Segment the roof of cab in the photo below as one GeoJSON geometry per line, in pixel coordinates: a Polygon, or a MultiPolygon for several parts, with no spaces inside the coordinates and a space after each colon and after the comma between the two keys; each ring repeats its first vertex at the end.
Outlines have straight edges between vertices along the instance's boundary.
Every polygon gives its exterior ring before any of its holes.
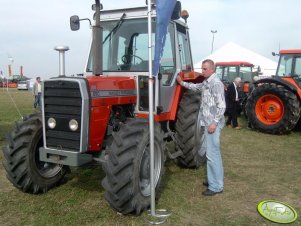
{"type": "Polygon", "coordinates": [[[280,54],[301,54],[301,49],[291,49],[289,50],[280,50],[280,54]]]}
{"type": "Polygon", "coordinates": [[[216,62],[216,66],[248,66],[252,67],[255,66],[251,63],[242,61],[233,61],[229,62],[216,62]]]}

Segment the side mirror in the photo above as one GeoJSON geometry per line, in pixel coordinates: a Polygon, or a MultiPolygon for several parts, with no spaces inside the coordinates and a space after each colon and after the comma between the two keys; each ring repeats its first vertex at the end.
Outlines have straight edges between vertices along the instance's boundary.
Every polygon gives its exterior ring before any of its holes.
{"type": "Polygon", "coordinates": [[[72,31],[76,31],[80,29],[80,20],[78,16],[76,15],[72,16],[70,18],[70,27],[72,31]]]}

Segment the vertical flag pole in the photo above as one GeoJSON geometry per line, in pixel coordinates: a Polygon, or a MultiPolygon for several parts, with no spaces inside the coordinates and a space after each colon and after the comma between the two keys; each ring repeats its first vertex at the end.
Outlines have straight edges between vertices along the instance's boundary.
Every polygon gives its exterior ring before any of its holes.
{"type": "Polygon", "coordinates": [[[153,91],[154,83],[152,59],[152,17],[151,0],[147,0],[148,10],[148,42],[149,72],[148,86],[149,96],[149,123],[150,145],[150,180],[151,204],[151,208],[148,212],[148,214],[153,219],[146,219],[150,224],[154,224],[156,225],[164,223],[169,215],[171,214],[165,210],[161,209],[156,211],[155,206],[155,193],[154,170],[154,100],[153,91]]]}

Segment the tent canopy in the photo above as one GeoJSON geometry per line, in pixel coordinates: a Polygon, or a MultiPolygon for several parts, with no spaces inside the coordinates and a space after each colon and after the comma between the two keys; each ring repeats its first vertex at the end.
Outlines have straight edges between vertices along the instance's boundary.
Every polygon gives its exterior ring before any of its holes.
{"type": "MultiPolygon", "coordinates": [[[[205,58],[206,59],[211,59],[215,62],[219,62],[240,61],[244,61],[249,62],[257,66],[260,66],[262,74],[260,75],[262,76],[269,77],[267,76],[275,75],[277,67],[277,62],[273,61],[250,50],[246,48],[240,46],[232,42],[230,42],[225,45],[219,49],[215,51],[210,55],[205,58]]],[[[195,71],[200,72],[201,70],[201,65],[203,60],[194,65],[195,71]]]]}

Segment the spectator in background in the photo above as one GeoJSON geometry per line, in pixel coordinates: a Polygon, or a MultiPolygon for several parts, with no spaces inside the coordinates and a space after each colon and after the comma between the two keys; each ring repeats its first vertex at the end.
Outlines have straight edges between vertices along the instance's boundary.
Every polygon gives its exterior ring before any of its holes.
{"type": "Polygon", "coordinates": [[[36,77],[36,81],[33,86],[33,94],[35,98],[34,101],[34,108],[38,107],[37,106],[41,107],[41,82],[40,77],[36,77]]]}
{"type": "Polygon", "coordinates": [[[238,87],[239,87],[241,82],[241,78],[240,77],[236,77],[233,82],[228,87],[226,93],[226,106],[228,114],[228,118],[226,124],[227,127],[232,127],[236,129],[241,129],[240,125],[239,127],[237,121],[238,111],[240,107],[238,92],[238,87]]]}

